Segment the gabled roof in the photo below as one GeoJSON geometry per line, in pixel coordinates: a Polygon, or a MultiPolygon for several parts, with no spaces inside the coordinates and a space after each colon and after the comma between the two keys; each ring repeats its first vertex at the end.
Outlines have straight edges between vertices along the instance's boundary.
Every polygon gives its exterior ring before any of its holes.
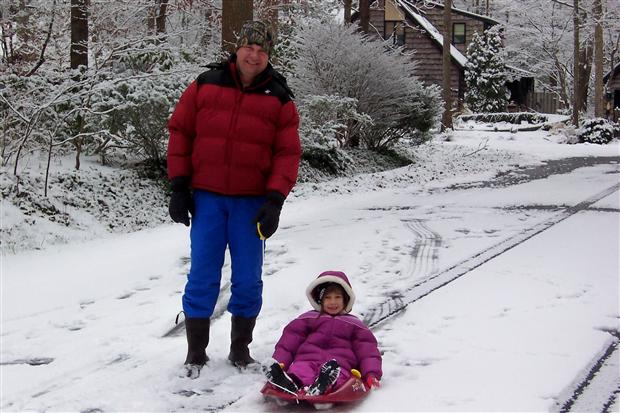
{"type": "Polygon", "coordinates": [[[532,78],[535,76],[533,72],[524,69],[511,65],[506,64],[506,75],[509,81],[513,81],[517,79],[524,78],[532,78]]]}
{"type": "MultiPolygon", "coordinates": [[[[470,17],[475,19],[480,20],[492,25],[497,25],[502,23],[487,16],[471,12],[453,7],[451,8],[452,12],[455,13],[470,17]]],[[[425,0],[425,4],[434,7],[444,8],[444,4],[433,1],[425,0]]]]}
{"type": "Polygon", "coordinates": [[[620,62],[616,64],[613,69],[606,74],[603,78],[603,82],[606,83],[607,83],[609,79],[612,75],[618,75],[619,72],[620,74],[620,62]]]}
{"type": "MultiPolygon", "coordinates": [[[[396,3],[404,10],[408,17],[409,17],[422,27],[431,37],[434,42],[438,44],[443,51],[443,35],[436,29],[434,25],[421,15],[416,7],[412,3],[407,0],[395,0],[396,3]]],[[[451,56],[460,68],[464,68],[467,62],[467,58],[453,45],[451,43],[450,50],[451,56]]]]}

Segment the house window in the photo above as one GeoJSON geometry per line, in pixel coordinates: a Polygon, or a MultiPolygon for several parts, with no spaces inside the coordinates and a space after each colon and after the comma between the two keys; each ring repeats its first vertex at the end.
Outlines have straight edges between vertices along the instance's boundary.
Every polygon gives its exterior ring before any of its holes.
{"type": "Polygon", "coordinates": [[[402,21],[385,21],[384,30],[384,39],[392,39],[393,44],[396,46],[403,46],[405,43],[405,36],[404,25],[402,21]]]}
{"type": "Polygon", "coordinates": [[[465,23],[454,23],[453,26],[453,36],[452,43],[455,44],[465,44],[466,40],[466,27],[465,23]]]}

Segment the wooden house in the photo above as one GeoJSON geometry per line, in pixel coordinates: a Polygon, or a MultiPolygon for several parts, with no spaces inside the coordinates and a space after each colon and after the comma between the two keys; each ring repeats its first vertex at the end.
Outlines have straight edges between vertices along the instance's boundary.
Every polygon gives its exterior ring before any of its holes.
{"type": "MultiPolygon", "coordinates": [[[[413,52],[413,58],[418,64],[415,74],[422,82],[443,86],[443,17],[444,9],[443,4],[431,1],[407,0],[376,0],[372,5],[370,11],[370,34],[376,34],[387,40],[391,39],[394,44],[413,52]]],[[[451,58],[451,89],[453,93],[453,100],[461,106],[465,92],[464,68],[467,62],[466,51],[474,33],[481,33],[488,28],[501,23],[491,18],[455,8],[453,8],[451,17],[452,21],[451,58]]],[[[521,69],[509,67],[509,81],[507,85],[511,93],[511,103],[522,108],[527,104],[529,93],[533,91],[534,80],[531,74],[521,69]]]]}

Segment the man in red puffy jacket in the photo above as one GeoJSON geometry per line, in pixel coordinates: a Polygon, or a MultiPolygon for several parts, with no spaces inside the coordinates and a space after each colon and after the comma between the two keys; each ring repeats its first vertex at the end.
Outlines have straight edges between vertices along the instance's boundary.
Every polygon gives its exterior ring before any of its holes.
{"type": "Polygon", "coordinates": [[[209,339],[210,320],[218,297],[225,250],[229,249],[231,260],[231,296],[227,308],[232,315],[231,342],[229,360],[239,368],[254,362],[248,349],[256,319],[262,304],[262,270],[264,241],[276,231],[283,202],[296,182],[301,151],[298,133],[299,117],[286,81],[268,62],[273,46],[272,34],[263,22],[249,21],[243,25],[237,44],[237,49],[227,62],[212,65],[193,82],[182,95],[169,122],[168,173],[172,189],[169,211],[174,222],[190,225],[191,266],[183,298],[188,347],[185,364],[187,375],[195,379],[208,359],[206,349],[209,339]]]}

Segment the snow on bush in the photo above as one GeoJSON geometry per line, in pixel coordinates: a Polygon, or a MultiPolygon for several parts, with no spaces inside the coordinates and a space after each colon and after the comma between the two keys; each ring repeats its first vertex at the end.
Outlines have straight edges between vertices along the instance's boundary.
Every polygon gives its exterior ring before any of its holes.
{"type": "Polygon", "coordinates": [[[506,86],[507,79],[503,48],[500,33],[500,25],[487,29],[481,37],[477,32],[473,35],[472,40],[467,49],[467,57],[468,61],[465,67],[465,76],[466,88],[465,99],[470,109],[475,112],[504,112],[510,94],[506,86]]]}
{"type": "Polygon", "coordinates": [[[492,123],[501,123],[501,122],[519,125],[524,123],[529,124],[540,124],[548,121],[548,117],[542,114],[526,112],[517,112],[513,113],[503,112],[497,113],[485,113],[466,115],[461,115],[457,117],[457,121],[464,122],[475,121],[473,122],[492,123]]]}
{"type": "Polygon", "coordinates": [[[92,149],[103,157],[121,154],[132,159],[149,160],[159,163],[164,161],[168,139],[167,123],[170,115],[181,95],[191,80],[187,73],[164,73],[157,71],[144,78],[122,78],[118,80],[102,81],[91,96],[91,107],[99,115],[91,118],[90,127],[101,132],[96,135],[97,148],[92,149]]]}
{"type": "Polygon", "coordinates": [[[87,158],[79,171],[72,168],[72,158],[58,158],[53,161],[50,177],[48,196],[44,196],[44,168],[35,164],[44,164],[45,160],[31,155],[24,161],[30,165],[20,175],[3,174],[0,187],[3,199],[2,226],[2,251],[14,253],[26,249],[40,249],[54,244],[86,240],[112,233],[127,233],[169,222],[167,207],[168,196],[159,181],[148,179],[138,168],[124,169],[101,166],[87,158]]]}
{"type": "Polygon", "coordinates": [[[584,122],[578,135],[580,143],[585,143],[604,144],[608,143],[620,135],[620,126],[603,118],[595,118],[593,119],[589,119],[584,122]]]}
{"type": "MultiPolygon", "coordinates": [[[[327,132],[336,138],[342,147],[353,147],[363,144],[366,148],[377,149],[390,147],[404,136],[427,132],[436,122],[441,113],[440,93],[437,87],[425,87],[412,74],[415,66],[410,57],[397,50],[387,48],[384,42],[371,39],[358,33],[355,25],[346,27],[334,22],[315,24],[310,22],[300,26],[293,42],[298,55],[290,83],[297,96],[306,98],[300,101],[300,113],[307,118],[320,119],[322,113],[331,123],[327,132]],[[322,96],[320,111],[312,96],[322,96]],[[305,111],[315,112],[310,115],[304,115],[305,111]]],[[[302,136],[305,144],[318,144],[316,134],[302,136]]],[[[332,140],[328,135],[324,140],[332,140]]]]}
{"type": "Polygon", "coordinates": [[[359,113],[357,109],[358,103],[357,99],[353,98],[330,95],[329,96],[315,95],[312,95],[299,98],[299,104],[302,109],[300,112],[301,119],[300,128],[300,134],[306,142],[313,146],[320,146],[330,148],[346,146],[346,139],[347,125],[352,122],[356,122],[363,126],[373,124],[372,118],[368,114],[359,113]]]}

